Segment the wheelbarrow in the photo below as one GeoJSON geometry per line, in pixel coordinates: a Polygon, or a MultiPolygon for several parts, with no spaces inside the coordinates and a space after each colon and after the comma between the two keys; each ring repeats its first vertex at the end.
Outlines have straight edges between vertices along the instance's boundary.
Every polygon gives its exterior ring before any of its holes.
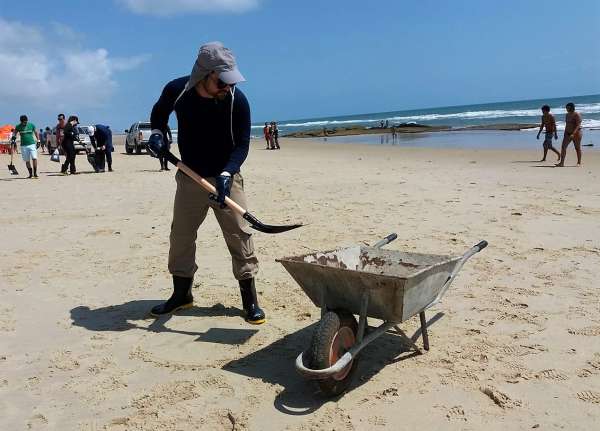
{"type": "Polygon", "coordinates": [[[439,302],[467,260],[489,244],[483,240],[460,256],[438,255],[386,250],[381,248],[398,237],[392,233],[372,246],[356,246],[278,259],[315,305],[321,308],[321,319],[314,332],[310,348],[296,358],[296,370],[306,377],[317,380],[321,390],[328,396],[339,395],[348,388],[356,367],[358,353],[367,345],[393,327],[402,340],[421,354],[421,349],[397,325],[419,314],[424,350],[430,350],[426,323],[425,310],[439,302]],[[384,323],[374,328],[368,326],[367,318],[381,319],[384,323]],[[359,315],[358,324],[354,316],[359,315]]]}

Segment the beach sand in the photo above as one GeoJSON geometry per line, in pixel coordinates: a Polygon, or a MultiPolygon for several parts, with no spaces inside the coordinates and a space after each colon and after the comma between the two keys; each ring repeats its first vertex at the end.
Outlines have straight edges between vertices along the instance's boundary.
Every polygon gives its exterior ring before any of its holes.
{"type": "MultiPolygon", "coordinates": [[[[58,165],[43,158],[38,181],[11,177],[6,169],[0,175],[2,196],[0,268],[0,430],[345,430],[458,429],[477,430],[550,429],[591,430],[600,423],[600,180],[600,151],[584,149],[584,167],[553,169],[551,163],[537,163],[541,145],[529,150],[409,149],[404,147],[330,144],[317,141],[281,139],[282,151],[264,151],[262,141],[255,141],[243,171],[251,212],[264,222],[274,224],[302,221],[306,227],[278,235],[254,234],[256,249],[261,265],[256,287],[269,322],[257,327],[245,323],[228,253],[214,217],[210,214],[198,235],[198,270],[194,285],[195,307],[168,318],[150,319],[147,310],[170,295],[171,285],[166,266],[176,171],[158,173],[159,162],[145,155],[127,157],[117,145],[113,173],[94,174],[83,156],[77,159],[80,176],[58,177],[58,165]],[[339,399],[327,399],[293,370],[297,354],[307,348],[320,313],[275,258],[361,243],[372,244],[392,231],[399,237],[388,249],[459,255],[484,238],[491,245],[467,263],[441,303],[428,310],[431,351],[415,356],[394,334],[385,335],[363,349],[351,389],[339,399]]],[[[401,324],[410,336],[418,329],[418,318],[401,324]]],[[[576,157],[570,147],[566,164],[573,166],[576,157]]],[[[21,174],[26,170],[20,158],[15,163],[21,174]]]]}

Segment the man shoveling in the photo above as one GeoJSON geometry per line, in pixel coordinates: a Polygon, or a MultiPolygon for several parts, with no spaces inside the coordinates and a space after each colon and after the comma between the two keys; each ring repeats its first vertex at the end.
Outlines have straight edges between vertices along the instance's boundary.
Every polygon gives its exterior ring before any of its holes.
{"type": "Polygon", "coordinates": [[[218,41],[202,45],[190,76],[178,78],[168,83],[152,110],[151,119],[152,133],[147,147],[152,156],[160,157],[168,152],[168,144],[165,138],[169,116],[175,110],[178,122],[178,145],[183,163],[216,187],[218,195],[209,195],[191,178],[179,169],[176,175],[177,186],[171,230],[168,267],[173,279],[173,294],[166,302],[152,308],[151,314],[155,316],[165,315],[193,305],[191,289],[197,267],[195,260],[197,230],[206,217],[209,207],[213,209],[232,258],[233,273],[239,284],[246,321],[255,324],[265,323],[265,315],[258,305],[254,278],[258,271],[258,265],[250,230],[242,216],[225,205],[225,198],[230,196],[235,201],[246,208],[246,201],[240,169],[248,154],[251,122],[248,102],[244,94],[235,85],[245,80],[239,71],[233,53],[218,41]]]}

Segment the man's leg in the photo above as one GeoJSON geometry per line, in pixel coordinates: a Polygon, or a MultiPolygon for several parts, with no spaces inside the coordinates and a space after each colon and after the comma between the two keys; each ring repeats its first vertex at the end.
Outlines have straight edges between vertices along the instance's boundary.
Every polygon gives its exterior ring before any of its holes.
{"type": "Polygon", "coordinates": [[[562,142],[561,152],[560,157],[560,161],[555,166],[559,167],[563,167],[564,165],[565,160],[566,156],[566,151],[570,140],[569,136],[565,135],[562,142]]]}
{"type": "Polygon", "coordinates": [[[38,178],[37,171],[37,158],[35,158],[32,160],[33,170],[33,176],[34,178],[38,178]]]}
{"type": "Polygon", "coordinates": [[[70,173],[72,174],[76,174],[76,168],[75,164],[76,156],[76,152],[74,146],[71,146],[70,151],[70,173]]]}
{"type": "Polygon", "coordinates": [[[28,178],[32,178],[33,177],[33,173],[31,164],[29,160],[26,161],[26,166],[28,170],[29,174],[28,178]]]}
{"type": "Polygon", "coordinates": [[[555,160],[559,161],[560,159],[560,151],[558,151],[555,147],[554,149],[554,145],[550,144],[549,147],[556,155],[557,159],[555,160]]]}
{"type": "Polygon", "coordinates": [[[581,148],[582,134],[580,133],[574,137],[573,140],[577,156],[577,165],[581,167],[582,157],[582,152],[581,148]]]}
{"type": "Polygon", "coordinates": [[[110,172],[112,172],[112,154],[110,150],[105,150],[105,153],[108,170],[110,172]]]}
{"type": "Polygon", "coordinates": [[[547,141],[544,141],[543,146],[543,158],[539,161],[541,162],[546,161],[547,154],[548,150],[548,146],[547,141]]]}
{"type": "Polygon", "coordinates": [[[105,170],[105,151],[103,150],[96,150],[95,157],[96,165],[97,167],[100,172],[104,172],[105,170]]]}
{"type": "MultiPolygon", "coordinates": [[[[245,220],[238,214],[228,208],[217,208],[218,204],[211,202],[218,222],[223,233],[227,246],[232,258],[232,267],[234,276],[239,282],[243,307],[246,313],[246,321],[253,324],[260,324],[265,322],[265,314],[259,306],[255,289],[254,278],[258,271],[258,260],[255,254],[250,228],[245,220]]],[[[240,174],[236,174],[234,180],[231,191],[231,198],[243,207],[247,206],[246,198],[243,188],[243,179],[240,174]]]]}
{"type": "Polygon", "coordinates": [[[193,298],[191,291],[194,275],[197,269],[195,259],[197,230],[205,218],[208,210],[208,194],[190,178],[181,172],[176,173],[177,189],[174,202],[173,220],[171,226],[168,268],[173,278],[173,292],[170,298],[165,302],[152,308],[151,315],[159,316],[172,313],[180,309],[187,308],[193,305],[193,298]]]}

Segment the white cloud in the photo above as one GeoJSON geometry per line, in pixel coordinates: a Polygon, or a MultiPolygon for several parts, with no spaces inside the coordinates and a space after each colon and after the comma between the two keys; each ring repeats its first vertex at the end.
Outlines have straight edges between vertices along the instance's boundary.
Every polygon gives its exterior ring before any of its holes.
{"type": "Polygon", "coordinates": [[[88,49],[81,47],[81,37],[70,28],[56,23],[51,26],[57,31],[44,30],[44,34],[38,27],[0,18],[0,100],[14,102],[29,106],[78,109],[85,107],[97,106],[108,101],[118,85],[114,77],[115,72],[133,69],[149,59],[148,55],[141,55],[125,58],[112,58],[106,49],[88,49]]]}
{"type": "Polygon", "coordinates": [[[217,13],[221,12],[236,13],[242,13],[258,7],[259,0],[117,0],[134,13],[140,14],[162,16],[166,16],[189,13],[217,13]]]}

